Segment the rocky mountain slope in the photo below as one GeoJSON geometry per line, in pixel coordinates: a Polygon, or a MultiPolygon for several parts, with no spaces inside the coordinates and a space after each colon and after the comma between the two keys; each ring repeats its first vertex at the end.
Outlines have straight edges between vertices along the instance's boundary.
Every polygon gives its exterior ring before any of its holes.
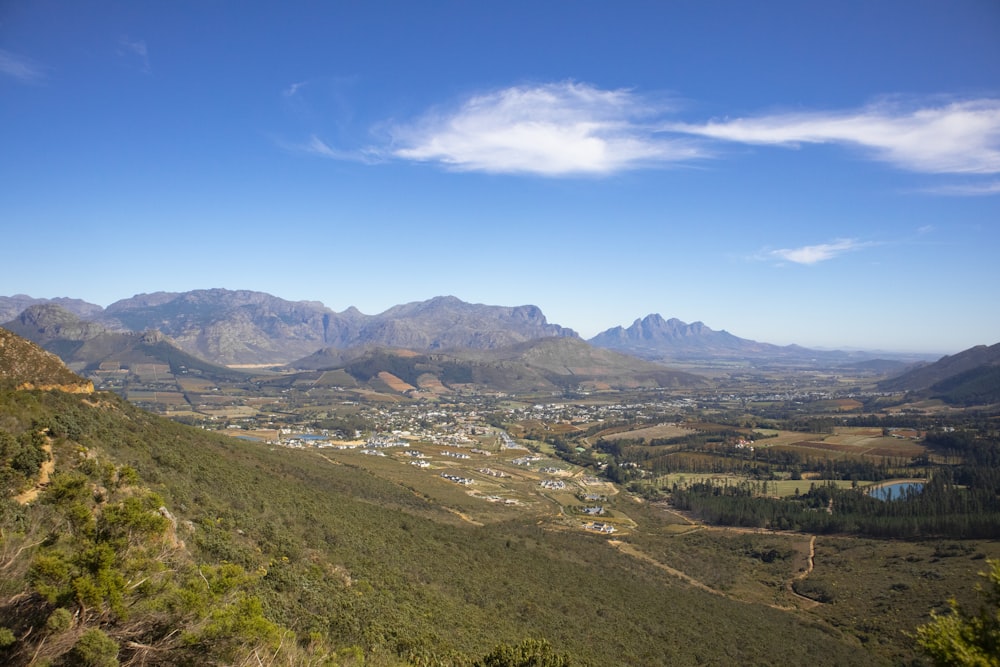
{"type": "MultiPolygon", "coordinates": [[[[468,303],[450,295],[398,305],[376,315],[366,315],[352,307],[339,313],[315,301],[288,301],[265,293],[245,290],[207,289],[180,293],[160,292],[139,295],[113,303],[105,309],[74,299],[34,299],[22,296],[0,298],[0,314],[7,313],[10,327],[65,357],[64,351],[105,331],[129,332],[161,331],[185,351],[219,365],[280,365],[308,356],[321,349],[348,349],[367,346],[403,348],[425,352],[465,349],[490,350],[546,338],[580,339],[574,330],[548,322],[539,307],[528,305],[512,307],[468,303]]],[[[750,360],[757,362],[838,364],[873,358],[874,354],[818,351],[794,345],[778,346],[741,338],[725,331],[716,331],[700,322],[688,323],[654,314],[635,321],[631,326],[610,328],[588,341],[594,346],[655,361],[750,360]]]]}
{"type": "Polygon", "coordinates": [[[880,383],[879,387],[885,391],[904,391],[936,398],[940,398],[950,403],[967,405],[1000,402],[1000,342],[991,346],[979,345],[956,354],[943,357],[934,363],[922,366],[880,383]]]}
{"type": "Polygon", "coordinates": [[[24,389],[55,389],[72,393],[93,393],[93,384],[71,372],[57,356],[5,329],[0,328],[0,386],[7,388],[24,389]]]}
{"type": "Polygon", "coordinates": [[[59,357],[70,369],[80,372],[95,370],[109,363],[129,367],[139,364],[154,364],[167,365],[175,372],[196,370],[211,376],[232,377],[236,371],[206,361],[182,350],[170,339],[162,333],[154,330],[142,332],[113,331],[98,323],[84,321],[58,304],[48,303],[30,306],[18,317],[6,325],[8,330],[36,344],[59,357]]]}
{"type": "Polygon", "coordinates": [[[376,347],[356,348],[347,351],[328,348],[290,364],[296,370],[343,370],[342,381],[373,384],[380,389],[388,378],[400,380],[399,386],[415,390],[431,390],[437,393],[470,387],[512,392],[539,391],[582,391],[606,389],[655,388],[696,388],[708,386],[708,381],[701,376],[669,369],[658,364],[594,347],[579,339],[567,337],[549,337],[489,350],[464,349],[420,354],[409,350],[376,347]]]}
{"type": "Polygon", "coordinates": [[[796,345],[780,346],[738,337],[724,330],[714,330],[699,321],[689,324],[675,318],[665,319],[658,314],[652,314],[637,320],[627,328],[619,326],[602,332],[588,341],[593,345],[646,359],[662,361],[699,360],[749,360],[761,362],[792,363],[846,363],[860,358],[871,359],[874,354],[815,350],[796,345]]]}
{"type": "Polygon", "coordinates": [[[57,305],[78,316],[85,319],[93,319],[99,317],[103,310],[101,306],[78,299],[68,298],[42,299],[21,294],[12,296],[0,296],[0,322],[8,322],[17,317],[28,307],[38,305],[52,304],[57,305]]]}
{"type": "Polygon", "coordinates": [[[454,297],[443,297],[396,306],[378,315],[367,316],[352,308],[338,314],[317,302],[291,302],[259,292],[214,289],[180,293],[160,293],[141,295],[111,304],[99,320],[110,326],[136,331],[156,329],[171,337],[182,349],[216,363],[231,364],[272,364],[289,362],[328,346],[343,349],[363,345],[378,345],[425,350],[460,348],[490,349],[547,336],[577,336],[572,330],[548,323],[539,309],[533,306],[505,307],[466,303],[454,297]]]}
{"type": "Polygon", "coordinates": [[[980,367],[1000,366],[1000,342],[991,346],[981,345],[973,347],[953,355],[945,356],[933,363],[916,368],[894,378],[887,379],[880,384],[881,388],[892,391],[916,391],[928,389],[937,383],[980,367]]]}

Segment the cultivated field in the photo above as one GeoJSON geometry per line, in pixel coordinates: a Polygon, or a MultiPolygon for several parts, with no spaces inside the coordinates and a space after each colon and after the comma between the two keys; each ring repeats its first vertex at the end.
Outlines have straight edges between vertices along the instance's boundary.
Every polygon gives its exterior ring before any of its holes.
{"type": "Polygon", "coordinates": [[[685,436],[690,434],[694,431],[689,428],[675,424],[667,423],[644,428],[607,434],[602,436],[603,439],[611,441],[621,439],[642,439],[647,441],[657,439],[665,439],[685,436]]]}
{"type": "Polygon", "coordinates": [[[891,457],[910,458],[921,455],[925,451],[925,447],[913,438],[884,435],[881,428],[853,427],[841,427],[835,429],[834,434],[810,434],[788,431],[778,431],[777,437],[758,440],[754,445],[764,447],[795,450],[812,455],[818,455],[830,458],[839,458],[859,456],[874,457],[891,457]]]}

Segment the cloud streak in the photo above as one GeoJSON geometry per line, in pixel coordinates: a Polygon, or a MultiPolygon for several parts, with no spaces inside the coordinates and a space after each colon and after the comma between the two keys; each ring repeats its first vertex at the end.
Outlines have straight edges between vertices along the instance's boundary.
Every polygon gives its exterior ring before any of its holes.
{"type": "Polygon", "coordinates": [[[1000,194],[1000,181],[991,181],[982,183],[971,183],[947,185],[923,189],[922,192],[938,195],[955,196],[987,196],[1000,194]]]}
{"type": "Polygon", "coordinates": [[[648,121],[666,111],[647,103],[627,90],[601,90],[585,84],[567,82],[535,86],[513,87],[472,97],[451,111],[429,113],[412,124],[395,126],[390,131],[393,138],[391,155],[402,160],[439,164],[455,170],[531,174],[547,176],[604,175],[630,169],[690,161],[707,156],[697,143],[687,138],[665,137],[648,121]]]}
{"type": "Polygon", "coordinates": [[[750,144],[792,146],[803,144],[843,144],[861,147],[878,159],[905,170],[927,173],[1000,174],[1000,99],[983,99],[951,103],[941,106],[906,110],[890,105],[874,105],[855,111],[782,114],[695,124],[671,124],[669,130],[713,139],[750,144]]]}
{"type": "MultiPolygon", "coordinates": [[[[451,107],[434,109],[410,121],[380,124],[378,131],[388,136],[385,142],[360,149],[367,159],[396,160],[438,165],[456,171],[537,175],[550,177],[605,176],[628,170],[684,165],[722,156],[720,142],[789,147],[823,144],[848,146],[860,150],[864,156],[906,171],[931,174],[960,174],[972,179],[1000,173],[1000,99],[985,98],[906,107],[896,102],[883,102],[852,110],[802,112],[700,122],[680,122],[672,118],[678,110],[626,89],[607,90],[572,81],[503,88],[464,98],[451,107]]],[[[996,194],[996,184],[973,184],[929,193],[961,195],[996,194]]],[[[293,84],[283,92],[286,97],[297,95],[303,83],[293,84]]],[[[352,154],[330,149],[324,152],[330,157],[352,154]]]]}
{"type": "Polygon", "coordinates": [[[45,72],[43,67],[39,65],[29,58],[1,49],[0,50],[0,73],[18,80],[24,83],[37,83],[41,81],[45,78],[45,72]]]}
{"type": "Polygon", "coordinates": [[[363,149],[354,151],[342,150],[332,147],[317,136],[311,134],[309,139],[302,143],[289,143],[281,141],[277,142],[280,147],[291,152],[303,153],[311,155],[343,161],[356,162],[367,164],[375,164],[385,160],[378,152],[368,149],[363,149]]]}
{"type": "Polygon", "coordinates": [[[148,50],[147,46],[144,40],[132,40],[124,37],[119,40],[119,46],[118,55],[123,56],[135,56],[138,60],[139,64],[139,68],[142,72],[147,74],[151,72],[148,50]]]}
{"type": "Polygon", "coordinates": [[[846,253],[858,250],[869,245],[853,239],[840,239],[829,243],[804,246],[797,248],[791,248],[772,250],[765,254],[767,258],[790,262],[805,265],[811,265],[830,260],[846,253]]]}

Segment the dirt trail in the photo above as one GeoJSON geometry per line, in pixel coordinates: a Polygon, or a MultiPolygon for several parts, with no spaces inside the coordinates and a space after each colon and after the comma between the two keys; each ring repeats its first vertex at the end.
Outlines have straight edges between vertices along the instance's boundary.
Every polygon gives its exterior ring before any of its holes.
{"type": "Polygon", "coordinates": [[[803,580],[813,572],[815,563],[815,548],[816,536],[814,535],[810,538],[807,568],[801,572],[786,583],[786,590],[797,599],[801,601],[806,609],[810,609],[820,605],[819,601],[807,597],[798,593],[794,589],[794,584],[799,581],[803,580]]]}
{"type": "MultiPolygon", "coordinates": [[[[649,563],[669,573],[696,588],[731,600],[752,603],[713,588],[682,571],[658,561],[650,555],[643,552],[634,545],[618,540],[609,540],[610,544],[624,553],[649,563]]],[[[794,584],[806,578],[815,570],[815,553],[816,535],[810,535],[806,568],[785,582],[785,590],[799,603],[794,606],[788,606],[759,602],[772,608],[784,611],[795,611],[812,609],[820,605],[820,602],[797,593],[794,589],[794,584]]],[[[787,532],[769,529],[726,526],[710,526],[695,520],[692,516],[663,504],[659,508],[685,521],[685,527],[689,528],[688,533],[698,530],[743,534],[766,534],[787,535],[787,532]]]]}
{"type": "Polygon", "coordinates": [[[54,472],[55,464],[54,457],[52,453],[52,449],[51,442],[47,442],[42,447],[48,456],[46,461],[43,462],[40,469],[39,479],[34,487],[15,497],[15,501],[23,505],[33,502],[37,498],[41,491],[49,482],[51,474],[54,472]]]}
{"type": "Polygon", "coordinates": [[[651,564],[682,580],[686,583],[700,590],[723,597],[731,597],[724,593],[710,587],[680,570],[678,570],[658,561],[649,555],[643,552],[630,543],[622,542],[618,540],[609,540],[609,543],[617,548],[622,552],[651,564]]]}

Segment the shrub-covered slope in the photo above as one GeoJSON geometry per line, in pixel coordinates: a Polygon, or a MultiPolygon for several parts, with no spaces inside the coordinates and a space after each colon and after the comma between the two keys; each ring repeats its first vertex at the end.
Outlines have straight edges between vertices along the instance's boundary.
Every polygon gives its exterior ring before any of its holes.
{"type": "Polygon", "coordinates": [[[0,623],[15,637],[0,658],[21,665],[34,651],[65,651],[52,657],[65,661],[86,634],[99,647],[116,645],[121,662],[142,658],[148,664],[213,663],[278,651],[287,662],[328,655],[367,655],[367,664],[430,661],[422,664],[470,664],[497,643],[515,644],[526,638],[544,638],[579,664],[680,664],[694,661],[823,664],[871,662],[871,657],[854,643],[831,635],[791,613],[733,602],[690,587],[590,535],[543,530],[530,521],[476,527],[405,489],[348,466],[329,464],[314,453],[276,449],[201,432],[147,414],[108,394],[88,401],[60,392],[8,392],[0,397],[3,432],[13,439],[44,429],[53,444],[56,466],[52,482],[36,501],[23,507],[7,497],[3,505],[3,584],[0,623]]]}

